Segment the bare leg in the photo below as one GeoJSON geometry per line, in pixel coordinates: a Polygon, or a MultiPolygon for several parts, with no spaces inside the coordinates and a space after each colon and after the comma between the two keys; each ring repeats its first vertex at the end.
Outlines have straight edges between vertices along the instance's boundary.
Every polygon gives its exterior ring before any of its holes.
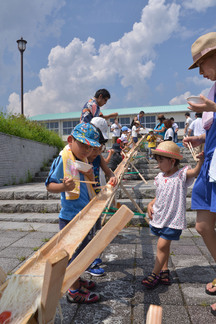
{"type": "Polygon", "coordinates": [[[198,210],[197,213],[196,230],[202,237],[208,249],[215,261],[216,261],[216,233],[215,229],[216,219],[216,213],[213,213],[209,211],[203,210],[198,210]]]}
{"type": "Polygon", "coordinates": [[[162,269],[164,270],[168,269],[168,262],[169,258],[170,248],[171,241],[169,240],[164,239],[160,237],[159,237],[157,245],[157,254],[155,263],[153,271],[156,275],[160,275],[159,274],[162,269]]]}
{"type": "MultiPolygon", "coordinates": [[[[216,217],[216,213],[213,213],[209,211],[203,210],[198,210],[197,213],[196,229],[197,231],[202,237],[208,249],[215,261],[216,261],[216,248],[215,250],[216,242],[216,233],[215,229],[216,217]]],[[[212,282],[211,282],[206,285],[206,289],[210,292],[212,292],[212,293],[216,291],[216,287],[212,287],[212,282]]],[[[214,303],[215,307],[216,309],[216,303],[215,305],[214,303]]]]}

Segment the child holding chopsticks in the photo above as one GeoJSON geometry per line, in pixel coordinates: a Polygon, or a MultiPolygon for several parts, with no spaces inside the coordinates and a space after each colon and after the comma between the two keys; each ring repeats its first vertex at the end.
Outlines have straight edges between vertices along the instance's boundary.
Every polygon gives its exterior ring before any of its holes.
{"type": "MultiPolygon", "coordinates": [[[[68,139],[68,144],[53,162],[50,172],[45,184],[49,192],[54,193],[61,193],[61,203],[62,207],[59,216],[59,226],[60,230],[66,226],[89,202],[95,195],[95,192],[91,184],[86,182],[94,180],[93,170],[91,170],[87,173],[83,174],[75,169],[74,164],[75,160],[80,160],[87,163],[87,158],[91,153],[94,147],[100,147],[99,138],[99,133],[93,125],[85,123],[79,123],[74,129],[68,139]]],[[[92,291],[89,290],[95,287],[95,282],[90,281],[79,278],[70,288],[67,293],[67,298],[69,302],[78,303],[85,303],[87,304],[97,302],[100,298],[99,294],[90,292],[92,291]]],[[[87,234],[86,237],[76,250],[71,260],[72,260],[83,250],[90,240],[87,234]]]]}

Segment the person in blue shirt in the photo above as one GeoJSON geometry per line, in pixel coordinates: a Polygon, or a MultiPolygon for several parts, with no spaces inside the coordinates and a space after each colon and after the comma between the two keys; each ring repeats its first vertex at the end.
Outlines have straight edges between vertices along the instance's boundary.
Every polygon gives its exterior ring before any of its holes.
{"type": "MultiPolygon", "coordinates": [[[[94,147],[100,147],[99,138],[99,134],[94,126],[88,123],[79,123],[74,129],[68,139],[68,143],[57,158],[53,162],[51,169],[45,184],[49,192],[54,193],[61,193],[61,205],[62,207],[59,216],[59,226],[60,230],[66,226],[89,202],[90,200],[95,194],[94,190],[91,184],[82,183],[78,180],[94,180],[94,176],[92,168],[86,173],[77,170],[75,160],[79,160],[88,163],[87,157],[90,155],[94,147]]],[[[89,290],[95,287],[95,282],[84,280],[80,277],[70,288],[67,293],[67,298],[69,302],[82,303],[90,303],[97,302],[100,298],[99,294],[93,293],[89,290]]],[[[76,250],[70,262],[82,251],[89,242],[90,239],[88,235],[86,237],[76,250]]]]}
{"type": "Polygon", "coordinates": [[[154,133],[163,140],[164,138],[164,137],[166,130],[164,123],[165,118],[163,114],[159,114],[157,117],[157,118],[159,121],[159,122],[154,129],[154,133]]]}

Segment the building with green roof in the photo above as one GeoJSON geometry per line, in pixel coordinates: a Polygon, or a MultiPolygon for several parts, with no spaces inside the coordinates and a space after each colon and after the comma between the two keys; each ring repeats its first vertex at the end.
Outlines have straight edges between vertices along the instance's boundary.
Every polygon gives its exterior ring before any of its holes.
{"type": "MultiPolygon", "coordinates": [[[[101,109],[103,115],[107,115],[113,113],[118,112],[119,117],[119,121],[122,126],[127,125],[129,128],[133,119],[141,110],[145,112],[144,118],[143,116],[141,120],[141,123],[146,129],[155,127],[157,123],[157,114],[164,114],[165,118],[173,117],[175,121],[178,125],[179,129],[178,135],[181,137],[183,135],[183,131],[185,123],[185,112],[188,112],[188,105],[187,104],[183,105],[173,105],[138,107],[125,108],[109,109],[101,109]]],[[[37,115],[30,118],[32,120],[34,120],[46,125],[48,129],[55,131],[61,136],[64,141],[66,141],[72,130],[79,122],[81,114],[81,109],[80,111],[63,113],[37,115]]],[[[108,123],[110,126],[113,122],[113,119],[109,119],[108,123]]],[[[110,131],[109,137],[112,138],[112,134],[110,131]]],[[[194,114],[195,113],[191,113],[193,119],[194,114]]]]}

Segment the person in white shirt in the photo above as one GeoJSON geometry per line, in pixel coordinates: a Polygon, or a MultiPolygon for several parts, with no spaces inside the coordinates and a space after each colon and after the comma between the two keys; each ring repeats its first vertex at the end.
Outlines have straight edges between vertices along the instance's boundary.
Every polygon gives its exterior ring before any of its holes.
{"type": "Polygon", "coordinates": [[[138,134],[140,130],[140,123],[137,119],[137,121],[135,121],[133,126],[132,127],[131,135],[133,143],[133,146],[135,146],[135,145],[138,141],[138,134]]]}
{"type": "Polygon", "coordinates": [[[186,118],[184,132],[184,136],[188,135],[188,129],[193,120],[192,119],[190,116],[190,113],[188,112],[186,112],[185,115],[186,118]]]}
{"type": "MultiPolygon", "coordinates": [[[[188,136],[191,136],[192,133],[192,131],[194,136],[198,136],[204,134],[206,132],[202,125],[202,113],[196,113],[195,116],[196,119],[190,124],[188,131],[188,136]]],[[[195,153],[197,154],[203,151],[204,151],[204,144],[200,144],[199,146],[195,147],[194,148],[195,153]]]]}
{"type": "Polygon", "coordinates": [[[117,139],[120,137],[121,127],[122,127],[120,123],[119,125],[119,121],[117,117],[114,121],[114,122],[111,126],[111,131],[113,132],[112,137],[112,142],[113,144],[116,143],[117,139]]]}
{"type": "Polygon", "coordinates": [[[179,129],[178,124],[175,122],[173,117],[170,118],[170,119],[172,123],[172,127],[174,132],[174,142],[177,143],[178,141],[178,134],[177,133],[179,129]]]}
{"type": "Polygon", "coordinates": [[[172,123],[170,119],[166,119],[165,118],[164,123],[166,130],[164,137],[164,141],[174,141],[174,132],[172,127],[172,123]]]}

